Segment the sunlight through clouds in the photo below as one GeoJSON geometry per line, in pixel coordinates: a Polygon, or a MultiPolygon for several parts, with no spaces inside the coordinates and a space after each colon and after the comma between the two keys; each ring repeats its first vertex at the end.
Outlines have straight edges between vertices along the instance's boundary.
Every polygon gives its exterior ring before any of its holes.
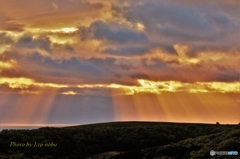
{"type": "MultiPolygon", "coordinates": [[[[236,113],[238,95],[240,90],[239,76],[240,72],[240,47],[239,43],[240,33],[239,8],[240,2],[236,1],[232,2],[222,0],[209,2],[207,1],[191,2],[187,0],[173,1],[164,0],[160,1],[153,0],[125,1],[86,0],[54,1],[43,0],[39,1],[26,0],[22,1],[12,0],[0,0],[0,102],[0,111],[17,117],[12,122],[18,122],[17,118],[22,118],[25,103],[27,110],[22,122],[29,122],[36,114],[36,121],[48,123],[55,122],[63,123],[69,119],[68,123],[89,122],[96,122],[100,120],[154,120],[204,122],[216,122],[219,116],[223,116],[222,121],[229,122],[236,122],[230,114],[231,111],[236,113]],[[22,115],[16,115],[15,109],[18,104],[22,115]],[[78,116],[82,112],[86,114],[83,119],[78,116]],[[104,116],[97,116],[104,110],[104,116]],[[33,105],[28,102],[31,97],[33,105]],[[60,119],[64,114],[66,119],[60,119]]],[[[3,116],[0,120],[6,121],[11,117],[3,116]]]]}

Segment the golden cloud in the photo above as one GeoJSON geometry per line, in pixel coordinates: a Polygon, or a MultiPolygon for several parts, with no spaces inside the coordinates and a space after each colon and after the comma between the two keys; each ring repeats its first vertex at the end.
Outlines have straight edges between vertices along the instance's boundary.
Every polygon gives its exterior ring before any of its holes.
{"type": "Polygon", "coordinates": [[[1,70],[1,69],[10,68],[11,68],[15,65],[13,64],[16,64],[16,61],[15,60],[11,60],[8,62],[4,62],[0,61],[0,72],[1,70]]]}
{"type": "Polygon", "coordinates": [[[16,88],[25,89],[30,87],[31,86],[35,86],[44,87],[42,88],[46,87],[59,88],[63,88],[68,87],[67,85],[63,85],[51,83],[43,83],[35,82],[34,80],[27,78],[22,77],[18,78],[0,78],[0,84],[6,84],[11,88],[15,89],[16,88]]]}
{"type": "MultiPolygon", "coordinates": [[[[210,92],[233,93],[238,93],[240,89],[240,82],[232,82],[228,83],[224,82],[204,82],[186,83],[178,81],[154,81],[141,79],[137,80],[140,85],[126,85],[111,83],[113,84],[85,84],[73,86],[74,85],[66,85],[50,83],[40,83],[28,78],[0,78],[0,85],[7,84],[10,88],[17,89],[15,88],[22,89],[27,89],[31,86],[42,88],[65,88],[76,87],[82,89],[100,88],[112,90],[112,94],[124,95],[122,94],[129,95],[139,94],[145,93],[156,94],[160,94],[163,92],[187,92],[191,93],[206,92],[210,92]]],[[[60,94],[70,95],[74,95],[79,93],[69,90],[71,91],[66,91],[60,94]]]]}

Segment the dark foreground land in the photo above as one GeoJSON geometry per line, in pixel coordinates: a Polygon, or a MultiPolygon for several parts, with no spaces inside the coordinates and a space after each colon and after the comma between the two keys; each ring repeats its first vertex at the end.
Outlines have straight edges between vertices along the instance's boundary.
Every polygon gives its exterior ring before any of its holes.
{"type": "Polygon", "coordinates": [[[106,123],[60,128],[47,127],[31,130],[3,130],[0,134],[0,159],[10,158],[15,159],[37,159],[41,158],[48,159],[124,159],[159,159],[161,158],[170,159],[174,158],[179,159],[183,158],[186,159],[190,158],[195,159],[220,158],[240,158],[240,155],[228,156],[210,156],[210,150],[221,151],[236,151],[240,152],[240,125],[201,124],[179,123],[142,122],[114,122],[110,123],[106,123]]]}

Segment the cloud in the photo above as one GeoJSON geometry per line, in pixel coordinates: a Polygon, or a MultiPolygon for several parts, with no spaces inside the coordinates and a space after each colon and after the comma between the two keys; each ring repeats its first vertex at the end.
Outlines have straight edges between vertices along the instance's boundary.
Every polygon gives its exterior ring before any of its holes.
{"type": "Polygon", "coordinates": [[[145,58],[144,57],[141,61],[143,66],[144,66],[148,68],[155,69],[159,69],[167,67],[166,66],[166,64],[163,60],[155,58],[151,58],[150,60],[145,58]],[[149,60],[150,64],[147,63],[149,60]]]}
{"type": "MultiPolygon", "coordinates": [[[[125,19],[130,22],[138,22],[143,24],[145,28],[145,32],[152,44],[156,43],[162,46],[172,46],[178,43],[187,45],[193,48],[191,53],[199,52],[208,48],[212,49],[225,48],[229,50],[235,48],[240,49],[236,39],[240,38],[239,30],[240,22],[237,17],[239,16],[239,2],[235,2],[236,4],[226,2],[227,6],[221,5],[215,1],[210,4],[204,1],[198,2],[197,5],[188,1],[183,0],[178,2],[172,1],[157,1],[152,0],[148,1],[138,1],[138,3],[129,1],[127,5],[120,3],[116,3],[119,4],[112,7],[117,16],[125,19]]],[[[226,4],[222,0],[221,3],[226,4]]]]}
{"type": "Polygon", "coordinates": [[[236,72],[232,73],[227,72],[229,73],[218,73],[215,75],[214,76],[211,80],[214,81],[226,82],[239,81],[239,75],[238,74],[240,73],[236,72]]]}
{"type": "Polygon", "coordinates": [[[93,63],[99,66],[108,66],[113,65],[116,61],[116,59],[114,58],[103,58],[105,59],[101,58],[97,58],[91,57],[93,58],[88,59],[88,61],[93,63]]]}
{"type": "Polygon", "coordinates": [[[79,34],[82,41],[84,42],[88,40],[97,40],[101,42],[100,49],[98,49],[100,52],[111,55],[126,56],[134,56],[146,54],[150,50],[151,46],[149,42],[149,39],[147,35],[144,31],[140,30],[138,30],[132,26],[126,23],[120,23],[117,21],[108,21],[96,20],[91,23],[88,27],[82,27],[84,26],[79,27],[79,34]]]}
{"type": "Polygon", "coordinates": [[[121,69],[129,71],[128,70],[134,69],[134,66],[133,66],[129,64],[120,63],[122,64],[119,65],[121,69]]]}
{"type": "Polygon", "coordinates": [[[108,70],[111,72],[111,71],[116,72],[118,72],[122,70],[125,71],[127,71],[134,68],[133,66],[129,64],[123,63],[118,64],[118,62],[116,58],[109,57],[105,58],[97,58],[93,57],[88,59],[87,60],[87,61],[97,66],[98,67],[108,70]]]}
{"type": "Polygon", "coordinates": [[[142,31],[137,30],[129,25],[125,24],[121,24],[116,21],[116,22],[112,21],[108,21],[96,20],[97,21],[93,21],[89,27],[80,27],[79,30],[80,37],[82,41],[91,40],[97,40],[101,42],[102,46],[100,50],[103,53],[111,55],[126,56],[133,56],[146,54],[150,49],[149,40],[146,33],[142,31]]]}
{"type": "Polygon", "coordinates": [[[130,74],[129,76],[134,79],[149,79],[149,76],[147,74],[141,73],[132,73],[134,74],[130,74]]]}
{"type": "Polygon", "coordinates": [[[16,46],[22,48],[28,48],[32,49],[37,48],[47,51],[49,53],[53,52],[52,51],[51,46],[51,42],[49,38],[48,37],[40,38],[34,38],[31,36],[25,35],[27,36],[23,36],[16,42],[16,46]]]}
{"type": "Polygon", "coordinates": [[[130,2],[130,6],[125,8],[122,13],[128,20],[133,21],[138,21],[143,22],[144,26],[148,28],[148,29],[159,30],[162,28],[167,29],[165,28],[170,27],[179,28],[182,32],[185,29],[189,30],[189,32],[193,31],[198,30],[200,31],[206,29],[204,28],[209,27],[209,24],[202,18],[200,16],[196,11],[183,5],[173,5],[173,4],[162,1],[142,1],[140,2],[135,4],[130,2]]]}
{"type": "Polygon", "coordinates": [[[0,34],[0,46],[7,45],[9,45],[13,43],[15,41],[8,35],[6,34],[8,33],[3,33],[5,32],[1,33],[0,34]]]}
{"type": "Polygon", "coordinates": [[[22,53],[33,52],[38,52],[42,54],[50,56],[57,59],[63,58],[67,59],[68,58],[75,57],[76,53],[76,48],[77,48],[81,47],[76,44],[77,40],[74,38],[76,38],[74,34],[68,35],[62,35],[65,33],[61,33],[51,34],[48,32],[41,32],[33,33],[35,32],[26,33],[20,34],[22,33],[8,32],[0,32],[0,53],[2,53],[6,51],[11,52],[17,51],[22,53]]]}
{"type": "Polygon", "coordinates": [[[73,82],[73,83],[85,81],[86,83],[87,81],[91,82],[91,80],[96,81],[95,77],[97,74],[99,78],[104,78],[104,76],[108,74],[103,70],[100,69],[89,62],[80,59],[74,58],[58,60],[55,60],[49,57],[44,56],[37,52],[32,52],[27,54],[23,54],[16,52],[5,53],[1,55],[2,57],[6,56],[10,59],[14,59],[17,61],[17,65],[13,68],[8,71],[1,72],[1,76],[9,76],[9,73],[11,73],[11,76],[22,76],[32,78],[43,82],[60,83],[64,83],[73,82]]]}
{"type": "Polygon", "coordinates": [[[144,33],[135,31],[129,28],[130,27],[123,26],[119,24],[115,23],[110,23],[99,20],[92,22],[90,26],[86,28],[87,27],[80,27],[79,30],[80,36],[82,40],[91,39],[105,40],[111,43],[114,42],[120,43],[137,42],[146,42],[148,39],[146,35],[144,33]]]}
{"type": "Polygon", "coordinates": [[[110,82],[110,81],[114,82],[112,81],[123,83],[127,82],[123,80],[121,81],[120,79],[122,78],[122,74],[124,74],[124,72],[132,68],[131,67],[131,66],[126,64],[120,63],[122,64],[117,64],[117,59],[113,58],[96,58],[92,57],[92,58],[86,60],[89,62],[93,64],[97,67],[100,68],[105,71],[109,73],[109,79],[105,79],[110,82]]]}
{"type": "MultiPolygon", "coordinates": [[[[5,69],[0,72],[1,77],[12,77],[10,78],[19,77],[24,77],[32,79],[36,81],[45,83],[70,84],[93,83],[125,83],[128,81],[125,79],[121,79],[121,71],[122,73],[127,70],[122,69],[123,65],[115,63],[117,59],[111,58],[88,58],[90,59],[73,57],[66,59],[62,58],[58,59],[54,59],[50,57],[35,51],[35,52],[22,53],[20,52],[6,52],[0,55],[0,59],[4,61],[15,60],[16,64],[14,62],[14,67],[9,68],[5,69]]],[[[126,65],[127,68],[130,68],[130,66],[126,65]]]]}
{"type": "MultiPolygon", "coordinates": [[[[113,2],[120,5],[110,7],[109,5],[114,3],[104,2],[99,3],[93,2],[72,1],[64,6],[64,1],[57,1],[58,10],[53,10],[52,5],[53,2],[45,1],[38,2],[34,5],[44,6],[45,10],[42,8],[38,9],[25,19],[27,26],[25,28],[33,28],[26,31],[20,32],[22,33],[1,31],[0,36],[4,49],[0,55],[1,69],[1,76],[12,77],[27,77],[41,82],[62,83],[112,83],[131,84],[136,83],[137,78],[160,80],[199,81],[236,81],[236,75],[239,71],[238,67],[239,59],[238,43],[240,21],[237,17],[240,13],[235,6],[229,3],[227,6],[213,2],[208,5],[206,2],[198,2],[199,5],[183,0],[181,2],[169,1],[140,1],[137,3],[130,1],[127,3],[113,2]],[[81,16],[76,16],[76,13],[85,14],[88,20],[86,23],[79,23],[80,28],[69,27],[77,30],[70,33],[61,32],[62,28],[60,25],[56,30],[55,21],[60,23],[67,24],[68,17],[72,18],[71,22],[81,20],[81,16]],[[45,21],[50,17],[54,17],[52,28],[45,28],[48,24],[43,23],[44,27],[40,28],[36,27],[40,21],[45,21]],[[7,67],[10,60],[15,60],[14,67],[7,67]],[[31,25],[27,21],[35,19],[38,22],[30,21],[37,25],[31,25]],[[76,9],[81,6],[83,11],[76,9]],[[74,13],[69,10],[74,9],[74,13]],[[106,14],[101,11],[106,10],[106,14]],[[214,6],[217,8],[213,11],[214,6]]],[[[12,21],[17,22],[17,17],[14,21],[15,10],[12,11],[12,21]]],[[[30,3],[23,2],[24,7],[27,7],[30,3]]],[[[15,7],[6,3],[7,8],[15,7]]],[[[24,11],[21,16],[26,15],[24,11]]],[[[19,8],[19,15],[22,8],[19,8]]],[[[7,13],[6,9],[2,10],[7,13]]]]}
{"type": "Polygon", "coordinates": [[[145,47],[137,47],[131,46],[133,47],[129,46],[130,47],[126,46],[124,47],[123,45],[123,47],[119,47],[113,48],[110,47],[105,49],[103,52],[107,54],[115,55],[124,56],[128,56],[141,55],[146,54],[149,50],[149,48],[145,47]]]}

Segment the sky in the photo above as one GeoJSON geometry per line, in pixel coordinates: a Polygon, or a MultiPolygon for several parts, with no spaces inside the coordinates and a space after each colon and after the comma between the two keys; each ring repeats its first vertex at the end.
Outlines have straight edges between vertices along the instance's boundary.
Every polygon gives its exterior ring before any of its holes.
{"type": "Polygon", "coordinates": [[[209,1],[181,0],[64,0],[0,0],[0,125],[36,125],[59,124],[84,124],[117,121],[151,121],[201,123],[223,123],[236,124],[240,122],[240,47],[239,43],[240,35],[240,2],[236,0],[215,0],[209,1]]]}

